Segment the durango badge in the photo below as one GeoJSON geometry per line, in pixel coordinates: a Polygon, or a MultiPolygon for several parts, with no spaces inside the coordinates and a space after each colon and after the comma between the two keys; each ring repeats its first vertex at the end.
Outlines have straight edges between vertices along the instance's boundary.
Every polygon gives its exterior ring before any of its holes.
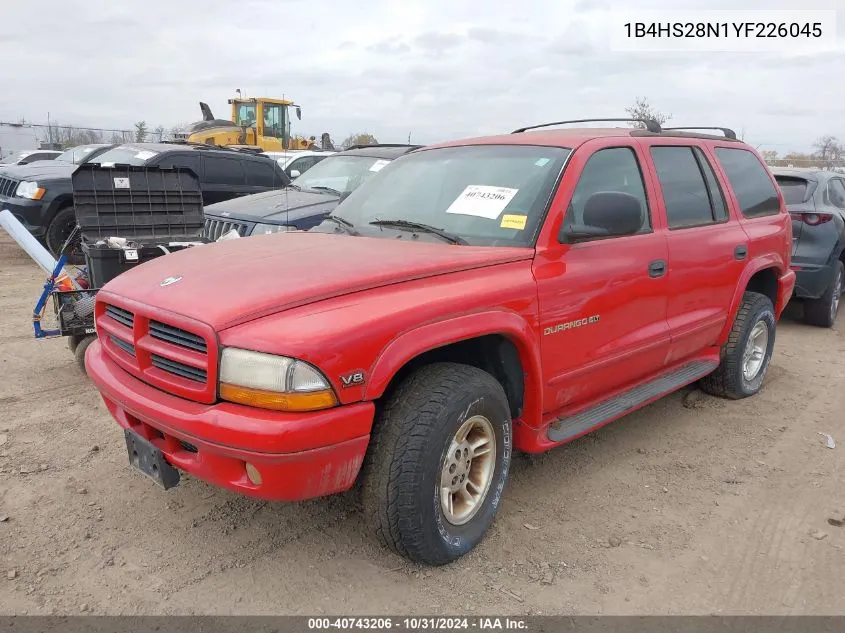
{"type": "Polygon", "coordinates": [[[178,276],[174,277],[168,277],[164,279],[160,282],[160,286],[163,287],[171,285],[181,280],[182,278],[181,276],[178,276]]]}
{"type": "Polygon", "coordinates": [[[592,316],[582,318],[548,327],[544,329],[544,335],[548,335],[571,329],[580,327],[598,322],[600,319],[600,315],[594,315],[592,316]]]}

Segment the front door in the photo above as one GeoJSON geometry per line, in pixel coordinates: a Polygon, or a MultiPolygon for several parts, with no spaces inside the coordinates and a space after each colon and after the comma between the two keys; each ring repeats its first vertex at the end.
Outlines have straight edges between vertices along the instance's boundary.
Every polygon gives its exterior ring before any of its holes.
{"type": "Polygon", "coordinates": [[[653,192],[643,176],[641,151],[635,144],[610,147],[602,140],[584,144],[572,156],[560,191],[567,191],[577,182],[570,198],[556,200],[551,212],[567,210],[564,223],[583,223],[584,202],[593,194],[599,192],[622,192],[637,196],[644,210],[644,223],[637,234],[541,248],[535,260],[535,272],[539,296],[542,362],[545,382],[544,411],[550,413],[566,409],[568,413],[597,402],[663,368],[670,341],[666,318],[667,298],[666,275],[667,249],[661,217],[655,219],[650,202],[653,192]]]}

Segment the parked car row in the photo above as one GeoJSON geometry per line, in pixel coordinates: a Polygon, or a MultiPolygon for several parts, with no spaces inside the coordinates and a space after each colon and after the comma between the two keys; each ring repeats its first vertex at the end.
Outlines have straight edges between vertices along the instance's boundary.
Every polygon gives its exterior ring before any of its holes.
{"type": "MultiPolygon", "coordinates": [[[[346,491],[358,482],[365,515],[377,539],[398,554],[429,566],[450,563],[473,549],[487,533],[503,501],[514,451],[537,453],[565,444],[691,383],[716,396],[739,400],[760,392],[774,351],[777,323],[795,287],[793,228],[796,218],[823,226],[836,223],[788,213],[783,192],[758,152],[722,127],[724,136],[662,128],[651,120],[641,128],[555,128],[563,122],[521,128],[510,134],[458,140],[419,148],[362,148],[329,156],[281,190],[208,206],[209,222],[231,222],[246,239],[226,240],[162,256],[115,277],[95,297],[96,338],[85,357],[87,371],[125,437],[131,464],[166,489],[179,484],[181,472],[245,495],[273,501],[302,500],[346,491]],[[296,231],[300,209],[311,228],[296,231]]],[[[812,207],[816,214],[832,213],[831,207],[812,207]]]]}

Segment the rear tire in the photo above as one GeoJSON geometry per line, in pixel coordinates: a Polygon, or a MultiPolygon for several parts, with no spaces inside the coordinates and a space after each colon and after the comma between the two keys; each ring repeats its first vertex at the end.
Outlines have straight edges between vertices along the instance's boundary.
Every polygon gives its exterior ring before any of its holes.
{"type": "MultiPolygon", "coordinates": [[[[65,206],[58,211],[48,226],[45,236],[45,241],[48,249],[55,258],[59,258],[63,246],[76,225],[76,218],[73,206],[65,206]]],[[[69,244],[65,252],[69,265],[84,265],[84,257],[81,247],[81,238],[78,234],[73,242],[69,244]]]]}
{"type": "Polygon", "coordinates": [[[831,285],[819,299],[805,300],[804,305],[804,321],[808,324],[820,327],[831,328],[836,320],[843,288],[843,281],[845,277],[845,266],[841,261],[837,261],[834,267],[834,275],[831,285]]]}
{"type": "Polygon", "coordinates": [[[728,341],[723,348],[721,362],[718,368],[700,381],[700,388],[709,394],[732,399],[740,399],[756,394],[761,388],[770,363],[775,341],[776,322],[773,305],[770,299],[764,295],[753,292],[746,292],[735,318],[728,341]]]}
{"type": "Polygon", "coordinates": [[[509,471],[512,448],[510,408],[503,388],[493,376],[475,367],[452,363],[438,363],[421,368],[405,379],[388,400],[375,426],[363,472],[363,506],[371,528],[382,543],[395,552],[415,562],[433,565],[447,564],[470,552],[482,539],[496,516],[509,471]]]}
{"type": "Polygon", "coordinates": [[[82,372],[88,375],[85,366],[85,354],[88,348],[96,339],[96,335],[89,335],[81,339],[77,344],[74,350],[75,359],[82,372]]]}

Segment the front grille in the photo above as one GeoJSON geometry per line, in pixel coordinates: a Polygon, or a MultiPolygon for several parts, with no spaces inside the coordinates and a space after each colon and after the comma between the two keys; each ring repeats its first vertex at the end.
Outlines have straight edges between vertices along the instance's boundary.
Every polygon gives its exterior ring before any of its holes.
{"type": "Polygon", "coordinates": [[[113,344],[121,349],[131,356],[135,357],[135,348],[132,344],[112,335],[109,336],[109,337],[113,344]]]}
{"type": "Polygon", "coordinates": [[[112,319],[131,329],[134,324],[134,316],[132,312],[110,305],[106,307],[105,313],[112,319]]]}
{"type": "Polygon", "coordinates": [[[98,301],[95,312],[97,329],[105,351],[126,371],[152,386],[177,396],[209,404],[216,401],[218,354],[214,332],[205,324],[174,315],[173,320],[162,321],[162,316],[150,314],[143,306],[125,303],[117,297],[114,304],[111,297],[100,299],[101,295],[97,293],[98,301]]]}
{"type": "Polygon", "coordinates": [[[150,336],[157,339],[169,342],[175,345],[196,351],[205,354],[207,351],[207,346],[205,341],[202,337],[173,326],[156,321],[150,321],[150,336]]]}
{"type": "Polygon", "coordinates": [[[201,383],[205,383],[207,379],[207,373],[205,370],[189,366],[183,363],[154,354],[152,354],[151,358],[153,366],[164,371],[201,383]]]}
{"type": "Polygon", "coordinates": [[[0,196],[5,197],[12,197],[14,194],[20,181],[13,179],[4,177],[0,177],[0,196]]]}
{"type": "Polygon", "coordinates": [[[215,241],[233,229],[237,230],[239,235],[242,237],[246,236],[248,225],[237,221],[227,221],[210,218],[206,218],[204,226],[204,237],[212,241],[215,241]]]}

